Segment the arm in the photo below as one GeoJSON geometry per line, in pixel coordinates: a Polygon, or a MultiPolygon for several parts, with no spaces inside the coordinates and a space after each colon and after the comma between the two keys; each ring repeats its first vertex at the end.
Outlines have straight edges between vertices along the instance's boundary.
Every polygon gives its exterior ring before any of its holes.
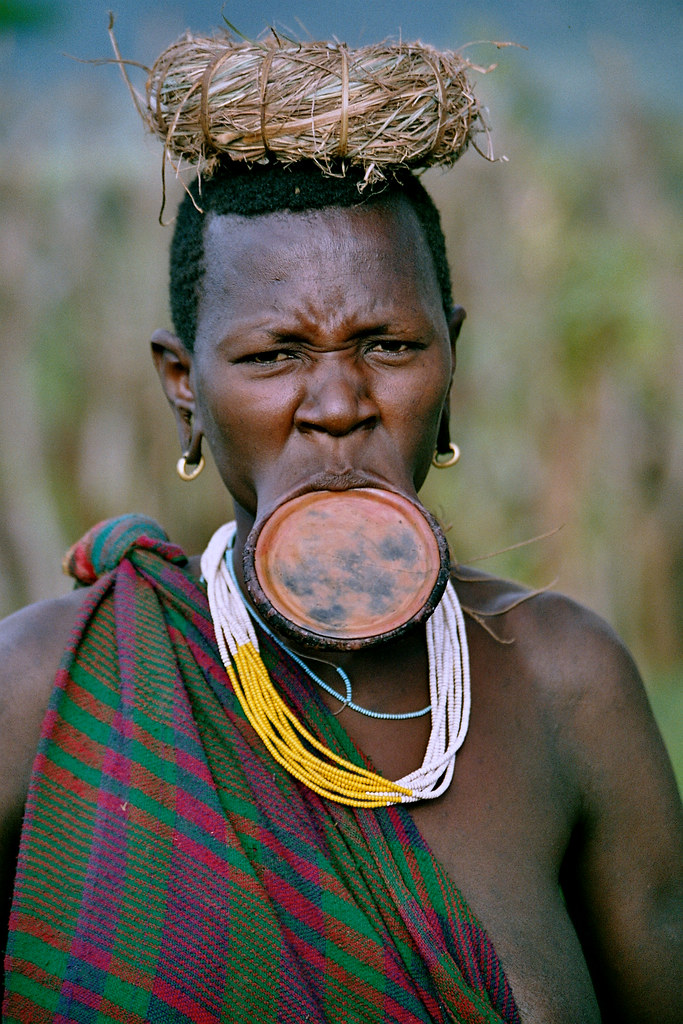
{"type": "MultiPolygon", "coordinates": [[[[57,600],[44,602],[24,609],[0,623],[0,949],[4,957],[10,908],[23,814],[34,758],[57,667],[85,593],[82,589],[57,600]]],[[[0,982],[0,999],[3,986],[0,982]]]]}
{"type": "Polygon", "coordinates": [[[582,795],[583,811],[564,864],[564,887],[568,905],[584,949],[605,1024],[678,1024],[683,1008],[683,830],[680,801],[670,765],[635,665],[608,628],[593,616],[567,602],[561,614],[572,618],[562,635],[573,637],[573,656],[561,658],[566,697],[560,723],[582,795]]]}

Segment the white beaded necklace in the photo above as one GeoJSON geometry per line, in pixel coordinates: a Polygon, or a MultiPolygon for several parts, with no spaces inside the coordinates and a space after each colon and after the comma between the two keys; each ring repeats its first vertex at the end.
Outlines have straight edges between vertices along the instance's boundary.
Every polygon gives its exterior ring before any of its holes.
{"type": "MultiPolygon", "coordinates": [[[[316,790],[339,802],[367,806],[432,799],[444,793],[452,780],[456,754],[464,741],[468,729],[471,699],[468,649],[463,614],[455,591],[449,581],[440,603],[426,624],[432,728],[422,766],[394,783],[370,775],[376,787],[361,798],[346,795],[349,783],[339,782],[341,794],[321,789],[319,781],[309,781],[309,774],[301,766],[303,760],[297,749],[287,750],[287,741],[275,734],[281,731],[281,712],[266,710],[268,702],[257,695],[257,715],[239,684],[235,689],[247,716],[276,759],[295,775],[316,790]],[[267,729],[263,729],[261,713],[267,717],[267,729]],[[381,782],[387,787],[386,791],[378,787],[381,782]]],[[[226,669],[234,683],[237,662],[243,663],[241,653],[249,645],[258,653],[258,642],[246,602],[229,565],[236,532],[235,523],[227,523],[216,531],[202,556],[201,567],[207,590],[217,643],[226,669]]],[[[327,689],[326,684],[313,675],[305,664],[274,637],[306,672],[327,689]]],[[[329,757],[354,773],[365,771],[329,753],[329,757]]],[[[349,681],[345,700],[330,687],[331,692],[347,706],[351,706],[349,681]]],[[[296,723],[300,735],[309,740],[311,735],[295,721],[289,711],[288,718],[296,723]]],[[[418,717],[424,710],[404,717],[418,717]]],[[[319,780],[314,768],[312,778],[319,780]]]]}
{"type": "MultiPolygon", "coordinates": [[[[348,708],[364,716],[380,720],[405,720],[423,717],[431,711],[431,704],[417,711],[401,713],[385,713],[366,708],[356,703],[353,699],[351,679],[342,667],[326,662],[338,675],[344,686],[344,694],[342,695],[322,679],[269,628],[267,624],[254,608],[245,602],[245,608],[251,617],[282,651],[286,653],[308,676],[318,686],[341,703],[341,707],[335,715],[348,708]]],[[[235,589],[239,591],[239,586],[235,573],[230,552],[233,548],[227,548],[225,555],[225,562],[235,589]]]]}

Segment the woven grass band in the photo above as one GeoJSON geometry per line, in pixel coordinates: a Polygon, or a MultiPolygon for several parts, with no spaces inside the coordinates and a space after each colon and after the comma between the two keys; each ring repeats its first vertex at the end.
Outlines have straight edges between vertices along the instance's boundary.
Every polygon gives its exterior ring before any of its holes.
{"type": "Polygon", "coordinates": [[[385,169],[401,166],[422,167],[453,164],[472,141],[475,133],[487,130],[466,73],[475,66],[453,51],[440,51],[420,43],[379,44],[352,50],[342,44],[319,42],[295,43],[273,34],[261,43],[241,42],[226,32],[210,38],[186,35],[163,52],[149,72],[141,113],[151,130],[163,140],[166,153],[176,166],[189,163],[206,172],[223,156],[252,163],[273,157],[285,165],[309,157],[328,173],[338,173],[348,164],[362,165],[367,183],[383,180],[385,169]]]}

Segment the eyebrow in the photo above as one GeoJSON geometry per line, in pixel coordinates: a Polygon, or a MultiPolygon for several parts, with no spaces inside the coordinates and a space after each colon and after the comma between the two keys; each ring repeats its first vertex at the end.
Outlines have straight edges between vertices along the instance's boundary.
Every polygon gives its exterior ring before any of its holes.
{"type": "MultiPolygon", "coordinates": [[[[390,330],[390,326],[385,323],[361,329],[353,333],[353,337],[359,340],[362,340],[367,337],[399,332],[397,328],[390,330]]],[[[281,331],[274,329],[267,329],[266,334],[274,341],[283,342],[289,340],[298,340],[300,336],[296,331],[287,330],[281,331]]]]}

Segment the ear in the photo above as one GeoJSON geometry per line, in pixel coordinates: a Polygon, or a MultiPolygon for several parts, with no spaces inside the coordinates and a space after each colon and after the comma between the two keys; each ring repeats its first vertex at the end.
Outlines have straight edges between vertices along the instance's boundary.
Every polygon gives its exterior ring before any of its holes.
{"type": "MultiPolygon", "coordinates": [[[[450,403],[452,380],[452,376],[442,411],[437,438],[436,449],[439,454],[448,454],[450,442],[450,403]]],[[[456,345],[462,325],[466,317],[466,312],[462,306],[454,306],[448,321],[448,329],[452,355],[452,367],[454,373],[456,362],[456,345]]]]}
{"type": "Polygon", "coordinates": [[[466,312],[463,307],[458,305],[453,307],[448,322],[448,327],[449,335],[453,357],[453,365],[455,368],[456,346],[462,325],[466,317],[466,312]]]}
{"type": "Polygon", "coordinates": [[[175,335],[163,329],[155,332],[151,339],[152,357],[164,391],[174,413],[182,452],[188,457],[188,462],[193,464],[199,461],[202,433],[195,396],[193,378],[193,356],[175,335]]]}
{"type": "Polygon", "coordinates": [[[449,385],[449,392],[446,401],[445,409],[447,416],[448,410],[448,404],[450,400],[450,387],[456,364],[456,345],[462,325],[466,317],[466,313],[463,307],[458,305],[453,307],[448,322],[448,328],[452,357],[452,366],[451,381],[449,385]]]}

